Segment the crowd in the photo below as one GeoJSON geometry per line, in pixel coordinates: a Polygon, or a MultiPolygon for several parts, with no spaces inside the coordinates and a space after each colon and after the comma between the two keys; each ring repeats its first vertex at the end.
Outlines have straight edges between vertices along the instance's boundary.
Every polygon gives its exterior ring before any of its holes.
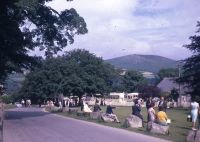
{"type": "MultiPolygon", "coordinates": [[[[158,123],[159,124],[165,126],[169,125],[170,121],[170,120],[167,115],[166,112],[167,105],[166,104],[166,100],[165,102],[164,97],[161,97],[161,98],[158,105],[158,110],[157,114],[154,108],[155,106],[155,102],[151,99],[153,98],[149,97],[146,102],[147,114],[147,121],[150,122],[158,123]]],[[[134,105],[133,107],[132,105],[132,115],[138,116],[138,117],[142,119],[142,120],[144,124],[144,120],[143,117],[141,113],[141,106],[140,102],[136,99],[134,105]]]]}
{"type": "MultiPolygon", "coordinates": [[[[147,117],[148,122],[154,122],[165,126],[169,125],[170,121],[170,120],[167,115],[166,112],[167,105],[165,104],[167,103],[164,99],[164,97],[161,97],[161,98],[158,105],[159,110],[156,114],[155,108],[154,110],[155,104],[156,103],[152,100],[151,96],[150,98],[148,98],[146,102],[147,113],[148,119],[147,117]]],[[[142,108],[141,104],[142,104],[141,100],[136,99],[134,102],[134,105],[132,107],[132,115],[134,115],[138,117],[142,120],[144,126],[144,121],[143,117],[141,113],[142,108]]],[[[113,107],[109,104],[108,103],[106,110],[106,115],[111,118],[115,120],[115,122],[120,122],[118,118],[117,119],[117,115],[113,113],[113,109],[116,107],[113,107]]],[[[88,104],[83,102],[82,108],[81,110],[85,112],[92,112],[92,110],[93,109],[89,108],[88,104]]],[[[100,112],[101,110],[98,99],[94,105],[93,112],[100,112]]]]}
{"type": "MultiPolygon", "coordinates": [[[[171,121],[168,117],[166,112],[167,110],[167,101],[162,96],[160,99],[157,108],[158,106],[158,112],[155,111],[155,101],[151,98],[153,97],[149,97],[146,101],[147,117],[147,123],[152,122],[157,123],[164,126],[170,125],[168,124],[172,122],[171,121]]],[[[200,112],[199,104],[196,100],[192,98],[191,103],[191,111],[189,115],[188,116],[188,121],[191,121],[192,123],[192,130],[197,130],[196,125],[197,119],[199,122],[199,124],[200,124],[200,112]]],[[[102,106],[102,102],[98,100],[96,100],[96,102],[92,110],[85,101],[81,100],[79,101],[81,102],[75,101],[74,101],[74,105],[80,103],[81,107],[81,111],[90,113],[91,112],[101,112],[102,110],[100,106],[100,103],[102,106]]],[[[138,99],[136,99],[135,101],[134,99],[134,104],[132,107],[132,115],[134,115],[138,117],[142,120],[144,127],[144,119],[142,113],[141,113],[143,101],[138,99]]],[[[113,113],[113,109],[115,109],[116,108],[110,105],[112,104],[105,104],[107,105],[106,112],[105,112],[107,116],[113,119],[114,121],[119,123],[120,122],[116,114],[113,113]]],[[[72,103],[73,101],[67,101],[63,103],[59,102],[58,105],[63,107],[66,106],[72,107],[73,105],[72,103]]],[[[23,98],[21,102],[22,106],[28,107],[31,105],[31,101],[29,99],[27,100],[23,100],[23,98]]],[[[56,104],[52,101],[47,101],[47,105],[49,106],[53,106],[56,104]]],[[[41,106],[41,103],[39,103],[39,106],[41,106]]],[[[200,125],[199,127],[200,129],[200,125]]]]}

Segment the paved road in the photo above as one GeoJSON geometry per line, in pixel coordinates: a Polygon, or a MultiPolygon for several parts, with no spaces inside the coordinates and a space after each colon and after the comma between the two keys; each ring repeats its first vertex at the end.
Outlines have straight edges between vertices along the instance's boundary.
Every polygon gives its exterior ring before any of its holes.
{"type": "Polygon", "coordinates": [[[6,119],[4,122],[4,142],[146,142],[144,141],[153,142],[167,142],[167,141],[160,139],[124,130],[104,126],[88,122],[67,118],[53,114],[48,113],[44,112],[40,109],[36,108],[18,108],[16,109],[10,110],[6,112],[6,119]]]}

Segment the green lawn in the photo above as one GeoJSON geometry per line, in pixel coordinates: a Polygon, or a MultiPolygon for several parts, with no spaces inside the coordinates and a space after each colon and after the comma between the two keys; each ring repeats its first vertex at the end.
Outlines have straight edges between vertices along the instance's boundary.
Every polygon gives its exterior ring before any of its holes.
{"type": "MultiPolygon", "coordinates": [[[[108,126],[115,127],[132,131],[145,134],[154,136],[170,140],[178,142],[184,142],[186,139],[186,137],[189,129],[190,131],[191,127],[191,122],[187,122],[187,115],[189,111],[185,109],[178,108],[172,109],[168,109],[167,112],[168,117],[172,120],[172,123],[170,125],[170,135],[160,135],[150,134],[150,133],[146,131],[146,124],[144,128],[135,129],[131,128],[125,128],[122,126],[124,121],[127,116],[131,114],[131,107],[116,107],[118,108],[114,109],[114,113],[117,114],[117,115],[119,119],[122,123],[117,123],[111,122],[113,123],[107,123],[100,121],[96,120],[92,120],[88,117],[82,117],[78,116],[75,114],[69,114],[65,112],[59,112],[58,114],[74,118],[84,120],[93,122],[108,126]]],[[[147,118],[146,108],[143,108],[142,113],[146,122],[147,118]]],[[[102,107],[103,111],[105,112],[106,107],[102,107]]]]}

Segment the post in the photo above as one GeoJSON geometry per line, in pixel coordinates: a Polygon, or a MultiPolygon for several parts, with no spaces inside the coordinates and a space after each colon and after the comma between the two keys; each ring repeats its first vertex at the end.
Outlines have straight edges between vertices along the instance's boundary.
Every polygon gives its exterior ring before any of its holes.
{"type": "MultiPolygon", "coordinates": [[[[3,126],[4,112],[4,107],[2,106],[4,106],[2,101],[0,98],[0,142],[3,142],[3,126]]],[[[0,84],[0,96],[4,95],[3,94],[3,90],[4,86],[0,84]]]]}
{"type": "MultiPolygon", "coordinates": [[[[178,89],[180,101],[180,106],[182,106],[182,101],[181,92],[180,79],[178,83],[179,87],[178,89]]],[[[178,76],[179,80],[181,76],[180,69],[180,64],[178,62],[178,76]]]]}
{"type": "Polygon", "coordinates": [[[0,102],[0,142],[3,142],[3,123],[4,115],[4,111],[3,102],[0,102]]]}

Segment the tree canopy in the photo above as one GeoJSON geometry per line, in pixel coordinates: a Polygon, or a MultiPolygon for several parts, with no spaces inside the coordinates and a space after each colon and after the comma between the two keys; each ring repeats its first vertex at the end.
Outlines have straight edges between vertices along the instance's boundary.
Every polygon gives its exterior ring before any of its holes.
{"type": "Polygon", "coordinates": [[[6,75],[10,72],[14,70],[19,70],[22,68],[28,68],[35,63],[35,58],[28,55],[28,52],[35,49],[37,46],[40,50],[44,50],[47,57],[50,57],[60,51],[69,44],[72,44],[74,41],[74,36],[79,34],[83,34],[87,33],[86,23],[83,18],[79,16],[75,9],[72,8],[59,12],[45,4],[49,2],[54,0],[1,0],[0,5],[0,54],[0,79],[4,79],[6,75]]]}
{"type": "Polygon", "coordinates": [[[190,50],[193,54],[192,56],[188,58],[184,61],[182,77],[181,76],[180,81],[189,87],[191,90],[190,92],[192,96],[199,96],[200,92],[200,22],[197,22],[197,28],[196,35],[192,36],[190,36],[191,43],[187,45],[183,46],[190,50]]]}
{"type": "Polygon", "coordinates": [[[170,68],[166,69],[161,69],[158,73],[159,79],[161,80],[166,77],[178,77],[178,69],[170,68]]]}
{"type": "Polygon", "coordinates": [[[27,98],[31,98],[33,100],[52,98],[56,98],[59,94],[63,94],[64,96],[68,96],[72,95],[81,97],[85,93],[90,94],[101,93],[105,93],[109,92],[112,85],[112,79],[114,75],[112,74],[115,72],[114,68],[110,65],[105,63],[101,58],[99,58],[85,50],[77,50],[71,51],[65,54],[64,56],[60,57],[47,59],[42,62],[41,66],[34,69],[26,78],[21,89],[20,93],[23,97],[27,98]]]}
{"type": "Polygon", "coordinates": [[[143,84],[146,84],[146,80],[145,79],[141,73],[136,71],[127,71],[125,75],[124,76],[123,81],[125,92],[129,92],[127,93],[139,91],[139,86],[143,84]]]}

